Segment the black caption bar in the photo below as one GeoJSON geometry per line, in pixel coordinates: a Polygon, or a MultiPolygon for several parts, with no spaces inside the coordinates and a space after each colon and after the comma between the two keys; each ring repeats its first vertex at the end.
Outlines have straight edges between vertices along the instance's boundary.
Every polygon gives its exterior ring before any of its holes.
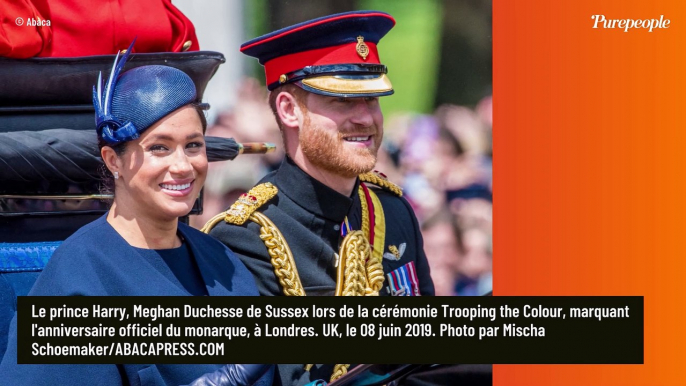
{"type": "Polygon", "coordinates": [[[404,297],[400,298],[272,297],[18,297],[18,362],[29,364],[196,363],[435,363],[455,364],[484,363],[509,364],[643,364],[644,338],[643,297],[404,297]]]}

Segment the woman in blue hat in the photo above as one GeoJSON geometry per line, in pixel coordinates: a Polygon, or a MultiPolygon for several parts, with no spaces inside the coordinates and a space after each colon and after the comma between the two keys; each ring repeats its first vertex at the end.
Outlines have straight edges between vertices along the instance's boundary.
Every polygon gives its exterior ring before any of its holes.
{"type": "MultiPolygon", "coordinates": [[[[214,239],[177,221],[190,212],[205,180],[207,169],[204,135],[206,124],[202,105],[196,98],[195,85],[188,75],[177,69],[165,66],[142,66],[119,74],[131,50],[130,46],[127,53],[117,58],[107,82],[99,81],[93,91],[99,147],[115,197],[108,214],[78,230],[57,249],[28,295],[37,296],[257,296],[258,292],[252,275],[228,248],[214,239]]],[[[270,366],[261,365],[17,365],[17,322],[15,316],[10,327],[9,345],[0,368],[0,384],[29,385],[81,384],[86,385],[175,385],[192,383],[196,385],[249,385],[256,381],[270,366]]],[[[259,384],[271,384],[271,372],[261,379],[259,384]]]]}

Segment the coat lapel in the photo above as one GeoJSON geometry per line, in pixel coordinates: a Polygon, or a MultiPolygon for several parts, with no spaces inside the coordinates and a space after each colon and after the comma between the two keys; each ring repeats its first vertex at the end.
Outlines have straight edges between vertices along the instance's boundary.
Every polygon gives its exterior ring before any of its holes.
{"type": "Polygon", "coordinates": [[[231,295],[231,291],[227,288],[231,285],[226,283],[227,279],[234,277],[235,268],[230,263],[228,257],[223,249],[216,248],[212,243],[202,240],[191,232],[185,224],[179,223],[179,230],[191,247],[191,251],[199,269],[206,287],[209,296],[227,296],[231,295]]]}

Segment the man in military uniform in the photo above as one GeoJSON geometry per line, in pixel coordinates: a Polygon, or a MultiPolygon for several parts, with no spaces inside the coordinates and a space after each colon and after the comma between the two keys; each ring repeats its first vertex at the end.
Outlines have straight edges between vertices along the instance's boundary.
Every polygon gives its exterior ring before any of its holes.
{"type": "MultiPolygon", "coordinates": [[[[255,277],[262,295],[400,295],[405,296],[434,295],[434,290],[417,220],[399,188],[377,172],[372,172],[383,135],[383,118],[377,98],[394,93],[385,66],[380,63],[376,44],[396,23],[390,15],[373,11],[359,11],[323,17],[274,32],[243,44],[240,51],[258,59],[265,68],[270,104],[282,132],[287,156],[278,170],[270,174],[229,208],[209,221],[204,230],[228,245],[242,260],[255,277]]],[[[315,365],[306,371],[303,365],[279,366],[282,384],[305,384],[311,379],[330,378],[333,367],[315,365]]],[[[332,379],[344,373],[347,365],[335,365],[332,379]]]]}

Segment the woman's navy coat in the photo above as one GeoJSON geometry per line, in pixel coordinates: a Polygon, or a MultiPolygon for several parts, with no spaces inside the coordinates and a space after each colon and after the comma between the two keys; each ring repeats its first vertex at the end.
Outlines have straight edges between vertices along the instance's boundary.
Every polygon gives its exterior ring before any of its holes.
{"type": "MultiPolygon", "coordinates": [[[[188,292],[176,282],[169,268],[157,262],[148,260],[127,243],[111,226],[104,216],[82,228],[69,238],[57,249],[32,289],[28,296],[189,296],[188,292]]],[[[204,374],[218,369],[220,365],[17,365],[17,332],[15,316],[10,327],[8,348],[0,366],[0,385],[172,385],[187,384],[204,374]]],[[[190,246],[210,296],[258,296],[258,291],[252,276],[236,256],[220,242],[180,222],[178,231],[190,246]]]]}

